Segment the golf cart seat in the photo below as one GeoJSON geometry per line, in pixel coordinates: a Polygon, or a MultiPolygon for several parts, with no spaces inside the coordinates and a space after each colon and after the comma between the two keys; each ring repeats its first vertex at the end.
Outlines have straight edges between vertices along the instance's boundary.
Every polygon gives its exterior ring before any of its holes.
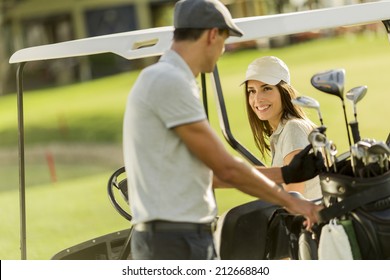
{"type": "Polygon", "coordinates": [[[233,208],[222,214],[218,219],[216,230],[214,234],[215,244],[217,253],[221,259],[232,260],[244,260],[279,259],[287,257],[288,253],[286,249],[289,246],[288,241],[288,236],[285,231],[281,226],[280,214],[287,212],[278,206],[261,200],[256,200],[233,208]]]}
{"type": "MultiPolygon", "coordinates": [[[[289,258],[292,259],[317,259],[317,246],[311,238],[309,232],[304,229],[303,225],[304,217],[290,214],[282,207],[260,200],[256,200],[235,207],[222,214],[218,219],[214,237],[217,254],[223,260],[273,260],[289,258]]],[[[290,192],[291,195],[298,197],[303,198],[301,194],[296,192],[290,192]]]]}
{"type": "Polygon", "coordinates": [[[130,247],[128,245],[129,236],[131,235],[131,228],[115,232],[114,232],[95,238],[89,240],[65,249],[55,254],[51,259],[54,260],[118,260],[131,259],[130,251],[130,247]]]}

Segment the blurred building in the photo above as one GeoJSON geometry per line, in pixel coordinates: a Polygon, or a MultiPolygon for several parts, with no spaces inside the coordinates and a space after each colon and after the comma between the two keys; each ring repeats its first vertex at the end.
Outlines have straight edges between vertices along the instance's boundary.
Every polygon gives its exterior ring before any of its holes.
{"type": "MultiPolygon", "coordinates": [[[[155,27],[173,25],[172,12],[176,0],[51,0],[0,0],[0,95],[15,90],[15,65],[8,65],[9,57],[16,51],[23,48],[72,40],[89,37],[155,27]]],[[[148,59],[129,61],[112,54],[102,54],[88,57],[74,58],[47,61],[29,62],[24,70],[25,86],[31,88],[66,84],[78,81],[82,81],[142,67],[155,61],[148,59]]],[[[350,4],[358,1],[326,0],[290,0],[222,0],[235,18],[295,11],[305,9],[309,9],[336,4],[350,4]]]]}
{"type": "MultiPolygon", "coordinates": [[[[1,34],[0,49],[1,65],[0,79],[3,91],[15,90],[15,66],[7,64],[9,57],[17,50],[28,47],[55,43],[82,38],[129,31],[158,26],[171,25],[172,21],[170,17],[172,7],[176,1],[168,0],[153,1],[137,0],[64,0],[60,1],[46,0],[0,0],[1,6],[0,30],[1,34]]],[[[130,62],[111,54],[103,54],[88,57],[64,59],[49,62],[43,61],[28,63],[25,69],[25,86],[31,88],[45,86],[51,86],[55,84],[65,84],[76,81],[81,81],[112,74],[140,67],[143,65],[143,61],[134,61],[130,62]]]]}

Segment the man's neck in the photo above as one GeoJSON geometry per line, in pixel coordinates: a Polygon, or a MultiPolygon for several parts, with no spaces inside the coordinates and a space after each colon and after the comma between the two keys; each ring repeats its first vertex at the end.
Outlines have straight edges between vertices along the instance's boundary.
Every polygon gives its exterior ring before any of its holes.
{"type": "Polygon", "coordinates": [[[196,46],[196,42],[190,42],[185,41],[181,42],[173,42],[171,49],[178,53],[187,64],[191,70],[195,78],[199,75],[200,71],[201,56],[198,55],[199,49],[201,49],[196,46]]]}

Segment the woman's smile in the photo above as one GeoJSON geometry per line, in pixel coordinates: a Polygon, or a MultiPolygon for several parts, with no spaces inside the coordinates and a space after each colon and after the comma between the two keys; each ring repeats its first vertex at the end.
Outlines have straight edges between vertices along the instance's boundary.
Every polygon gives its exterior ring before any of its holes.
{"type": "Polygon", "coordinates": [[[256,110],[260,112],[261,113],[263,113],[267,111],[271,106],[270,104],[266,105],[255,106],[256,110]]]}

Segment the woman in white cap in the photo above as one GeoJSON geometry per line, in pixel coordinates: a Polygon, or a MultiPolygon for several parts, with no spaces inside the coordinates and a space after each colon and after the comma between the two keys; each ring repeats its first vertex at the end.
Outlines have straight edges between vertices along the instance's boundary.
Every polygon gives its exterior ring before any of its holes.
{"type": "MultiPolygon", "coordinates": [[[[256,145],[264,158],[271,151],[272,163],[273,167],[288,165],[294,156],[302,150],[309,144],[308,135],[315,126],[305,115],[301,108],[293,104],[291,100],[297,96],[297,91],[290,85],[290,74],[287,65],[279,58],[272,56],[264,56],[253,61],[248,67],[245,80],[245,85],[247,112],[256,145]]],[[[301,193],[306,199],[316,199],[321,197],[321,191],[318,176],[306,182],[284,185],[285,191],[293,191],[301,193]]]]}

